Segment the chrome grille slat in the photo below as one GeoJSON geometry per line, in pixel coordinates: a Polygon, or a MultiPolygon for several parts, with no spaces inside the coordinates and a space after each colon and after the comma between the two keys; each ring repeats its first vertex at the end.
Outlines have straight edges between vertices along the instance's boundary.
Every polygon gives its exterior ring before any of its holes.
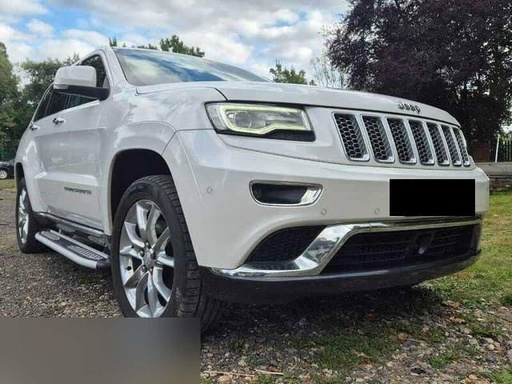
{"type": "Polygon", "coordinates": [[[449,151],[451,159],[453,165],[458,167],[462,165],[461,156],[452,131],[451,127],[450,127],[446,125],[441,125],[442,129],[449,151]]]}
{"type": "Polygon", "coordinates": [[[471,164],[468,151],[467,149],[467,145],[460,129],[454,127],[453,131],[455,135],[460,151],[462,158],[464,167],[465,166],[470,166],[471,164]]]}
{"type": "Polygon", "coordinates": [[[439,127],[437,124],[431,123],[426,123],[433,143],[436,156],[438,164],[444,166],[448,166],[450,164],[445,143],[439,127]]]}
{"type": "Polygon", "coordinates": [[[424,127],[422,122],[414,120],[409,120],[409,125],[411,129],[414,138],[415,144],[417,149],[420,162],[425,165],[431,165],[435,164],[433,153],[424,127]]]}
{"type": "Polygon", "coordinates": [[[425,166],[462,167],[460,166],[470,167],[472,163],[462,131],[458,127],[446,124],[441,124],[419,117],[378,115],[370,112],[334,111],[333,115],[346,156],[350,161],[359,161],[385,163],[394,164],[396,158],[403,164],[413,167],[417,165],[425,166]]]}
{"type": "Polygon", "coordinates": [[[363,120],[370,142],[373,153],[376,160],[380,162],[386,162],[390,163],[394,162],[393,154],[391,148],[386,130],[380,117],[372,116],[363,116],[363,120]]]}
{"type": "Polygon", "coordinates": [[[347,114],[335,114],[334,117],[340,133],[345,151],[346,154],[349,159],[357,161],[369,161],[369,156],[359,125],[355,116],[347,114]]]}
{"type": "Polygon", "coordinates": [[[415,156],[412,147],[407,131],[405,124],[403,119],[388,118],[387,120],[393,139],[398,156],[400,162],[410,164],[415,164],[416,162],[415,156]]]}

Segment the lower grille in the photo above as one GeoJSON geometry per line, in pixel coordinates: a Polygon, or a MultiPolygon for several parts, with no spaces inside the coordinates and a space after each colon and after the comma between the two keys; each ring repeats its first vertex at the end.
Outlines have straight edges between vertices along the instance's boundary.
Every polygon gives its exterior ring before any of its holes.
{"type": "Polygon", "coordinates": [[[276,232],[266,238],[256,247],[247,260],[247,263],[269,262],[280,261],[287,261],[292,260],[300,256],[315,239],[325,227],[321,226],[310,226],[306,227],[300,227],[284,229],[276,232]]]}
{"type": "Polygon", "coordinates": [[[349,239],[333,258],[324,271],[329,272],[344,270],[367,270],[399,266],[406,266],[459,256],[468,253],[470,249],[474,226],[465,226],[452,228],[443,228],[431,230],[419,230],[372,233],[364,233],[353,236],[349,239]]]}

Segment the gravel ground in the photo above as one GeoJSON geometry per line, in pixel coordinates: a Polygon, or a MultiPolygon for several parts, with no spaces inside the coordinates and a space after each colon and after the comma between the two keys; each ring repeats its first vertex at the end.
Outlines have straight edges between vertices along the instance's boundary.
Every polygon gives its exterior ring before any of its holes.
{"type": "MultiPolygon", "coordinates": [[[[229,305],[219,326],[203,339],[202,356],[202,382],[317,383],[512,383],[512,306],[488,309],[469,308],[443,298],[440,292],[427,284],[410,290],[398,290],[329,298],[310,298],[279,306],[229,305]]],[[[120,316],[115,300],[109,275],[87,270],[54,253],[23,255],[17,250],[13,217],[15,194],[0,189],[0,317],[115,317],[120,316]]]]}

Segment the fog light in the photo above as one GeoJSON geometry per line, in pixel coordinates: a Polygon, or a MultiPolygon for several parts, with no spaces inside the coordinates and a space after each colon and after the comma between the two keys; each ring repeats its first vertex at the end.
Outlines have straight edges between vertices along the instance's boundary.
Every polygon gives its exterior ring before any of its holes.
{"type": "Polygon", "coordinates": [[[301,184],[291,183],[252,182],[250,189],[254,200],[260,204],[267,205],[292,206],[299,206],[310,205],[317,201],[322,191],[322,187],[318,185],[301,184]]]}

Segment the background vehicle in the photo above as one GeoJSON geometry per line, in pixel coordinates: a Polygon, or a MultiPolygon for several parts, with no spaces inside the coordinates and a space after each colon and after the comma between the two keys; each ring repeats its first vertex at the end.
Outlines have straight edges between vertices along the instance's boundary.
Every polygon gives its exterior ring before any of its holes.
{"type": "Polygon", "coordinates": [[[14,176],[14,160],[9,160],[11,161],[0,161],[0,180],[9,178],[14,176]]]}
{"type": "Polygon", "coordinates": [[[332,293],[409,285],[458,271],[474,263],[478,255],[482,214],[488,209],[488,179],[472,160],[457,121],[446,112],[426,105],[380,95],[273,83],[237,68],[196,58],[160,52],[108,47],[94,52],[74,66],[61,68],[44,96],[20,144],[16,159],[18,244],[23,252],[37,252],[46,246],[87,268],[112,268],[114,287],[124,316],[155,317],[163,316],[200,317],[204,330],[215,321],[223,300],[276,302],[311,293],[332,293]]]}

